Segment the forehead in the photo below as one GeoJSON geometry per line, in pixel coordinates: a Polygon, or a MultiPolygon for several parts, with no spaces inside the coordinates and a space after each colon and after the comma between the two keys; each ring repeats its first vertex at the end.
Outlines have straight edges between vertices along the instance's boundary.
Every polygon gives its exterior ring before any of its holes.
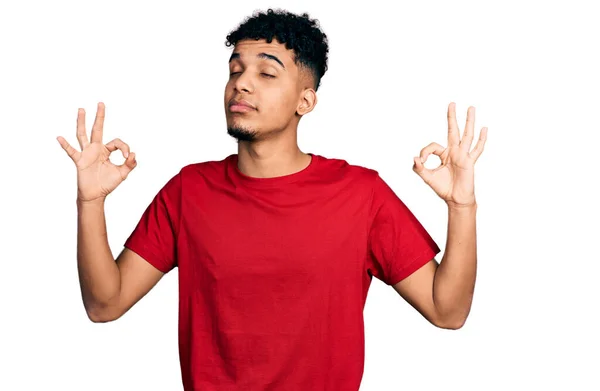
{"type": "Polygon", "coordinates": [[[235,59],[239,58],[243,62],[262,61],[266,59],[263,55],[261,58],[258,54],[263,53],[277,57],[283,64],[286,69],[294,66],[294,50],[285,48],[285,44],[280,43],[274,38],[271,43],[267,43],[265,39],[258,40],[250,39],[240,40],[235,46],[231,58],[235,59]]]}

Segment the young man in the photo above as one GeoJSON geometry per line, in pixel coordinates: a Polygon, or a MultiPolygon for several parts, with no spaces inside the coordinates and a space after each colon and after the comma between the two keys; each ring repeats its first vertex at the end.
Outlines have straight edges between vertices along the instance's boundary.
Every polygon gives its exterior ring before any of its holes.
{"type": "Polygon", "coordinates": [[[439,266],[434,256],[441,250],[419,222],[376,171],[300,150],[297,144],[298,122],[317,105],[316,91],[327,68],[327,37],[308,16],[269,10],[249,18],[227,37],[227,46],[235,46],[229,61],[230,77],[225,87],[224,102],[228,134],[238,140],[238,152],[221,160],[189,164],[169,180],[151,202],[115,262],[107,243],[104,219],[104,199],[136,166],[135,154],[119,139],[101,143],[105,107],[99,103],[90,143],[86,135],[83,109],[79,109],[77,135],[82,151],[76,151],[60,136],[58,140],[78,167],[78,263],[83,300],[89,317],[94,322],[114,321],[124,314],[176,265],[179,273],[179,344],[184,390],[358,390],[363,373],[364,355],[363,309],[373,275],[392,287],[436,327],[460,329],[468,315],[474,290],[476,263],[474,163],[483,150],[486,128],[472,152],[474,109],[469,109],[465,133],[460,141],[453,102],[448,109],[448,148],[432,143],[415,159],[413,169],[447,203],[449,214],[447,248],[439,266]],[[422,166],[430,153],[440,156],[442,165],[433,171],[422,166]],[[107,157],[119,148],[127,159],[122,166],[114,166],[107,157]]]}

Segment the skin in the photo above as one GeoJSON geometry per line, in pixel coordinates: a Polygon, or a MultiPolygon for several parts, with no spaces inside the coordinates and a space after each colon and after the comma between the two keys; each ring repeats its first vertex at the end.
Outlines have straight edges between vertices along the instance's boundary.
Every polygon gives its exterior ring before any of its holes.
{"type": "Polygon", "coordinates": [[[77,257],[78,272],[83,303],[89,319],[94,322],[106,322],[116,320],[125,313],[149,291],[165,275],[155,268],[134,252],[125,248],[115,260],[108,244],[104,208],[105,199],[129,174],[137,165],[135,153],[130,151],[129,145],[117,138],[105,144],[103,140],[103,126],[105,115],[105,104],[99,101],[90,139],[88,138],[85,126],[85,109],[79,108],[77,118],[76,136],[82,151],[75,150],[62,136],[57,137],[58,142],[75,164],[77,171],[77,206],[78,210],[77,257]],[[109,155],[117,150],[121,151],[126,160],[120,167],[109,161],[109,155]]]}
{"type": "Polygon", "coordinates": [[[471,147],[474,135],[475,107],[468,107],[466,124],[462,139],[460,138],[456,117],[455,105],[452,101],[448,107],[448,146],[444,148],[436,143],[431,143],[422,149],[419,157],[414,158],[413,171],[421,177],[448,206],[448,223],[446,247],[441,263],[434,259],[403,280],[392,286],[399,294],[433,324],[441,328],[450,329],[460,329],[464,324],[469,314],[472,302],[476,277],[477,254],[476,249],[476,215],[477,205],[474,192],[474,164],[482,153],[487,137],[487,128],[482,128],[478,142],[471,151],[471,147]],[[423,166],[430,154],[437,155],[441,161],[440,166],[430,170],[423,166]]]}
{"type": "Polygon", "coordinates": [[[302,116],[312,111],[317,103],[317,97],[314,87],[314,79],[307,69],[294,63],[294,52],[286,47],[275,39],[269,44],[264,40],[243,40],[237,43],[229,63],[230,76],[225,87],[224,102],[228,133],[238,141],[238,167],[241,172],[249,176],[262,178],[282,176],[300,171],[310,164],[311,157],[300,150],[297,143],[297,132],[298,124],[302,116]],[[256,110],[244,113],[231,112],[228,104],[231,100],[245,99],[256,107],[256,110]],[[266,53],[277,57],[283,63],[283,67],[275,60],[256,57],[260,53],[266,53]]]}

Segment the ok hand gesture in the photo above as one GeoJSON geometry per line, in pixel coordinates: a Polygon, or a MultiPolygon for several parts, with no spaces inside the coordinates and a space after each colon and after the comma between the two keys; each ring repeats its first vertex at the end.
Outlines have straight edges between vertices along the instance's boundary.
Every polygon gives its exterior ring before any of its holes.
{"type": "Polygon", "coordinates": [[[448,146],[445,148],[438,144],[433,142],[422,149],[419,157],[414,158],[413,171],[419,175],[449,206],[456,207],[471,206],[476,204],[474,189],[474,165],[483,150],[487,136],[487,126],[480,131],[479,139],[474,148],[470,150],[474,135],[475,107],[468,107],[466,124],[462,139],[460,139],[454,101],[448,105],[448,146]],[[433,169],[424,168],[424,164],[431,153],[441,158],[441,165],[433,169]]]}
{"type": "Polygon", "coordinates": [[[105,115],[105,105],[99,101],[95,120],[91,133],[91,138],[89,142],[85,128],[85,110],[81,108],[78,110],[77,125],[77,138],[82,151],[77,151],[61,136],[56,137],[59,143],[76,165],[78,186],[78,201],[84,202],[95,201],[104,201],[105,197],[119,185],[137,165],[135,158],[135,153],[131,153],[128,145],[117,138],[104,145],[102,141],[103,127],[105,115]],[[126,159],[123,165],[116,166],[109,159],[109,155],[119,148],[126,159]]]}

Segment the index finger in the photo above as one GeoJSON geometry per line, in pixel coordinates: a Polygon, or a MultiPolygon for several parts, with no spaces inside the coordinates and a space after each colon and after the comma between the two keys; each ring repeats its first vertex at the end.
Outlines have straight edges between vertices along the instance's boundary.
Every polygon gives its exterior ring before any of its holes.
{"type": "Polygon", "coordinates": [[[451,102],[448,107],[448,146],[455,145],[459,145],[460,140],[458,126],[456,118],[456,114],[455,103],[451,102]]]}
{"type": "Polygon", "coordinates": [[[91,142],[98,142],[102,143],[103,127],[105,115],[105,106],[103,102],[99,102],[96,115],[91,134],[91,142]]]}

